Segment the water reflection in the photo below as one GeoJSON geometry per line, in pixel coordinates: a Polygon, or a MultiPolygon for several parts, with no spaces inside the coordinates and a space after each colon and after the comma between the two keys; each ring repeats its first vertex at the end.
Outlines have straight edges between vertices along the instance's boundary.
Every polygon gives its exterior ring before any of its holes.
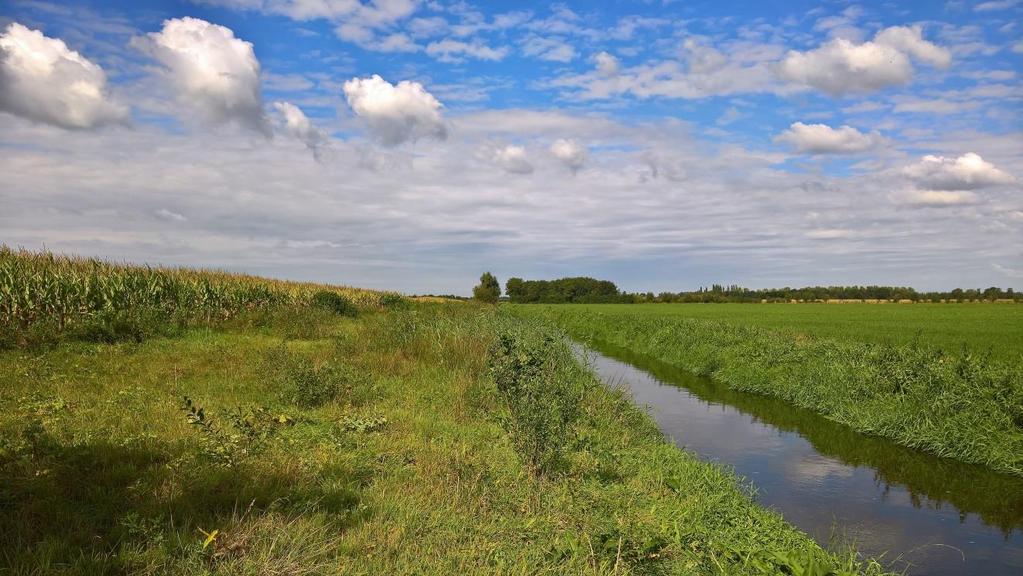
{"type": "Polygon", "coordinates": [[[737,392],[645,356],[597,342],[593,347],[602,353],[589,355],[593,368],[607,382],[627,385],[638,403],[649,405],[663,433],[703,458],[728,464],[755,484],[758,501],[779,511],[790,521],[825,544],[834,539],[836,528],[841,538],[852,541],[867,555],[881,555],[897,569],[908,569],[910,574],[1023,574],[1023,479],[992,472],[985,468],[927,455],[882,439],[862,435],[818,415],[772,398],[737,392]]]}

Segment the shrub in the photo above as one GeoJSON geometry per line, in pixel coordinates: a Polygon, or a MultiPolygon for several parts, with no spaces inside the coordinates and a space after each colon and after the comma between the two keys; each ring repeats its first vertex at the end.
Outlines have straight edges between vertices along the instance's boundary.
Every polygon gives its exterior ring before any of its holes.
{"type": "Polygon", "coordinates": [[[407,309],[410,305],[409,300],[399,294],[393,293],[384,293],[380,299],[380,305],[387,309],[407,309]]]}
{"type": "Polygon", "coordinates": [[[315,293],[311,299],[311,304],[315,307],[327,310],[339,315],[347,317],[356,317],[358,313],[358,308],[353,302],[344,296],[336,292],[323,290],[315,293]]]}
{"type": "Polygon", "coordinates": [[[571,439],[574,427],[581,414],[580,405],[584,388],[585,375],[574,361],[572,354],[565,341],[550,331],[533,327],[515,327],[503,330],[489,352],[489,369],[500,395],[508,407],[510,415],[506,423],[517,449],[536,473],[545,474],[554,470],[560,461],[564,449],[571,439]]]}

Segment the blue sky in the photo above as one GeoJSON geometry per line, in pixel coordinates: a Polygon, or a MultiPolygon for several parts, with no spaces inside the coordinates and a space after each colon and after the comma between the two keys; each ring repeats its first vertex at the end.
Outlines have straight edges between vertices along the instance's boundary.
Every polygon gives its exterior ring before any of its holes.
{"type": "Polygon", "coordinates": [[[270,275],[424,292],[467,292],[482,269],[492,269],[499,278],[592,275],[610,278],[628,290],[683,290],[715,282],[762,286],[846,283],[908,284],[921,288],[993,285],[1023,287],[1023,120],[1021,113],[1021,2],[719,2],[496,3],[330,0],[205,0],[194,2],[5,2],[0,9],[0,206],[0,242],[152,263],[210,266],[270,275]]]}

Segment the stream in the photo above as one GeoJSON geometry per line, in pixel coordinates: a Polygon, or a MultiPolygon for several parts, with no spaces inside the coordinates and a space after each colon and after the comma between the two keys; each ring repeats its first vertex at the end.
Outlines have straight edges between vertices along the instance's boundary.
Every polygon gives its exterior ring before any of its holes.
{"type": "Polygon", "coordinates": [[[1023,479],[909,449],[882,438],[866,436],[809,411],[772,398],[735,391],[656,360],[622,349],[597,343],[593,348],[578,348],[596,374],[608,385],[625,387],[640,407],[645,405],[665,436],[702,459],[726,465],[754,486],[757,502],[778,512],[825,547],[853,544],[863,556],[878,558],[887,568],[913,575],[1023,575],[1023,479]]]}

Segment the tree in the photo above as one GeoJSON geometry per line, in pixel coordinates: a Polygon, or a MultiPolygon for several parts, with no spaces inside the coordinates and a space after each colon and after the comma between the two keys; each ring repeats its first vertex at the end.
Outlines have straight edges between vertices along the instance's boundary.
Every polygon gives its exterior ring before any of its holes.
{"type": "Polygon", "coordinates": [[[480,284],[473,288],[473,295],[474,299],[487,303],[496,303],[501,293],[500,285],[497,279],[489,272],[485,272],[480,278],[480,284]]]}

